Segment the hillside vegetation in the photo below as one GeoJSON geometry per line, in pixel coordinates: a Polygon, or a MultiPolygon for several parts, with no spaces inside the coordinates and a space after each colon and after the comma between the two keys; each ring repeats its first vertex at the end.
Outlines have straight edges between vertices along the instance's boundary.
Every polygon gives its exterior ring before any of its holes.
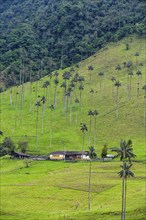
{"type": "MultiPolygon", "coordinates": [[[[121,0],[123,1],[115,0],[61,0],[21,0],[9,0],[5,1],[2,0],[0,7],[0,18],[1,22],[0,27],[0,50],[1,54],[0,61],[1,81],[5,84],[0,87],[1,91],[5,86],[8,87],[14,84],[19,84],[19,72],[22,71],[22,65],[25,64],[25,72],[32,72],[32,79],[36,80],[54,70],[65,68],[86,58],[95,53],[109,42],[116,42],[120,39],[133,33],[136,33],[140,36],[146,34],[145,23],[145,0],[121,0]]],[[[30,80],[28,74],[25,78],[25,82],[30,80]]]]}
{"type": "Polygon", "coordinates": [[[108,148],[118,146],[121,139],[131,139],[133,143],[134,152],[137,156],[137,160],[144,160],[145,130],[144,91],[143,87],[145,83],[145,39],[135,37],[134,35],[116,43],[111,43],[89,58],[72,67],[49,74],[40,80],[33,82],[24,83],[25,69],[20,73],[21,85],[12,87],[1,94],[1,130],[3,133],[2,140],[6,137],[11,137],[17,147],[19,141],[26,140],[29,144],[28,153],[39,154],[47,154],[52,151],[59,150],[82,150],[82,142],[83,135],[80,129],[80,123],[86,123],[88,130],[85,134],[85,143],[84,147],[86,151],[89,146],[94,146],[98,156],[100,156],[103,145],[107,144],[108,148]],[[118,87],[114,85],[118,79],[122,85],[118,87]],[[99,114],[89,114],[97,110],[99,114]],[[116,81],[111,80],[112,76],[116,78],[116,81]],[[141,74],[136,73],[140,70],[141,74]],[[118,97],[117,94],[117,87],[118,89],[118,97]],[[128,49],[126,46],[128,43],[128,49]]]}

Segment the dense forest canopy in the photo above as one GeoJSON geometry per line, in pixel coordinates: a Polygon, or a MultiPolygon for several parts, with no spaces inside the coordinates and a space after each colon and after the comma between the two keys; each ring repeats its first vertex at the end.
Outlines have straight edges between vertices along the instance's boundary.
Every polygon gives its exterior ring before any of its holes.
{"type": "Polygon", "coordinates": [[[25,81],[29,81],[31,72],[31,79],[34,80],[47,74],[53,70],[64,68],[80,61],[93,54],[108,42],[112,41],[116,41],[129,34],[136,33],[140,35],[140,36],[146,33],[145,26],[146,21],[145,14],[145,0],[59,0],[2,0],[0,7],[0,34],[0,50],[1,54],[0,63],[1,78],[0,79],[6,86],[10,86],[14,83],[20,82],[20,71],[29,73],[25,77],[25,81]]]}

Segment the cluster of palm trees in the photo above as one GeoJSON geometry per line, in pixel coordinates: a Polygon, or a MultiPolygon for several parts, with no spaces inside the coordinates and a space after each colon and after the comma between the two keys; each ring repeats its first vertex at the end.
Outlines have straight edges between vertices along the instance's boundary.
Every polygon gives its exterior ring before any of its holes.
{"type": "Polygon", "coordinates": [[[131,176],[132,177],[134,177],[134,174],[130,169],[132,165],[132,163],[131,159],[136,157],[137,156],[133,153],[132,142],[133,141],[129,140],[126,142],[125,140],[121,140],[120,144],[120,148],[115,148],[111,149],[112,151],[118,153],[115,155],[115,159],[116,157],[120,157],[121,162],[122,160],[122,164],[121,166],[122,170],[119,171],[118,174],[122,179],[122,207],[121,216],[121,220],[126,220],[126,201],[127,183],[127,178],[131,176]]]}

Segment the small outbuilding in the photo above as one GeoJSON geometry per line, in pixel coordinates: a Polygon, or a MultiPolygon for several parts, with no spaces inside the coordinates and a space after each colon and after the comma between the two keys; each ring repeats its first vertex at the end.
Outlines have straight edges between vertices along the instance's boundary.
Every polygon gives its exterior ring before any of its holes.
{"type": "Polygon", "coordinates": [[[30,155],[20,152],[17,152],[15,150],[12,154],[12,156],[13,158],[22,159],[30,158],[30,155]]]}
{"type": "Polygon", "coordinates": [[[84,152],[80,151],[54,151],[56,152],[51,152],[49,155],[49,159],[52,160],[65,160],[69,161],[82,160],[90,160],[89,153],[88,151],[82,151],[84,152]]]}

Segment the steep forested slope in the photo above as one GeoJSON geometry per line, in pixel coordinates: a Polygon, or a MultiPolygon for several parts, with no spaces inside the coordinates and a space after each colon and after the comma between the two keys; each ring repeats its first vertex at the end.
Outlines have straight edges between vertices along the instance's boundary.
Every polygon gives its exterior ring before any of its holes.
{"type": "Polygon", "coordinates": [[[124,0],[120,1],[116,0],[63,0],[12,0],[2,0],[0,7],[0,18],[1,22],[0,27],[1,36],[0,37],[0,46],[1,56],[0,61],[1,81],[5,82],[8,86],[20,80],[19,74],[20,70],[28,73],[24,80],[28,82],[30,71],[31,73],[31,78],[35,79],[45,75],[55,69],[63,68],[79,61],[93,54],[94,53],[109,41],[116,41],[128,34],[136,32],[140,35],[144,34],[145,10],[145,0],[124,0]]]}

